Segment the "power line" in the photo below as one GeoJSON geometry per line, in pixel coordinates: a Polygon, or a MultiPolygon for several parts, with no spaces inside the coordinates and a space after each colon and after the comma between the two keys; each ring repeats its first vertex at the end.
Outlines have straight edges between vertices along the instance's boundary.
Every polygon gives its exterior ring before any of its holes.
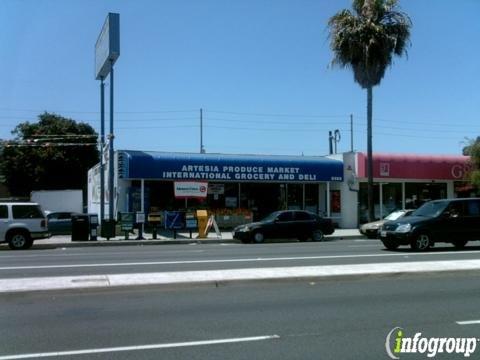
{"type": "MultiPolygon", "coordinates": [[[[375,131],[375,128],[388,129],[394,130],[409,131],[422,131],[422,129],[404,128],[398,127],[394,127],[378,125],[374,125],[373,128],[375,131]]],[[[465,133],[465,131],[458,131],[442,129],[427,129],[429,130],[424,130],[430,132],[451,133],[465,133]]],[[[367,124],[359,123],[361,124],[357,124],[357,126],[367,126],[367,124]]]]}
{"type": "MultiPolygon", "coordinates": [[[[0,108],[0,111],[24,112],[33,112],[43,114],[44,112],[57,114],[61,113],[84,114],[100,114],[100,111],[88,111],[66,110],[51,110],[47,111],[46,109],[38,110],[40,109],[26,109],[4,108],[0,108]]],[[[115,113],[122,114],[144,114],[177,113],[194,112],[198,112],[198,108],[193,110],[163,110],[141,111],[115,111],[115,113]]]]}
{"type": "Polygon", "coordinates": [[[206,120],[209,121],[233,122],[238,123],[238,122],[245,123],[254,123],[258,124],[263,123],[268,123],[282,125],[280,124],[291,125],[299,125],[297,124],[305,125],[328,124],[336,125],[337,124],[349,124],[349,122],[347,121],[326,122],[324,121],[309,122],[291,121],[283,121],[271,120],[273,121],[265,120],[254,120],[232,119],[218,118],[212,117],[207,117],[206,120]]]}
{"type": "Polygon", "coordinates": [[[208,110],[205,112],[225,114],[238,115],[258,116],[265,117],[265,116],[270,117],[274,116],[277,117],[293,117],[314,118],[348,118],[349,115],[309,115],[289,114],[267,113],[261,113],[239,112],[221,111],[215,110],[208,110]]]}

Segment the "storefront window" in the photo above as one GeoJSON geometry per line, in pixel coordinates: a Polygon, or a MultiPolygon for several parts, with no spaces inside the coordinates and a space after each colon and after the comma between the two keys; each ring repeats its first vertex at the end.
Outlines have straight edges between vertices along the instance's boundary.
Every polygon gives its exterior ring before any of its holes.
{"type": "Polygon", "coordinates": [[[303,206],[303,184],[288,184],[288,209],[295,210],[301,210],[303,206]]]}
{"type": "Polygon", "coordinates": [[[402,183],[389,183],[382,185],[382,199],[383,203],[382,210],[382,217],[384,217],[396,210],[402,209],[402,183]]]}
{"type": "MultiPolygon", "coordinates": [[[[359,204],[358,208],[359,214],[359,223],[364,223],[368,222],[368,190],[367,183],[361,182],[359,189],[359,204]]],[[[376,220],[380,219],[380,213],[379,184],[374,182],[373,187],[374,212],[375,221],[376,220]]]]}
{"type": "Polygon", "coordinates": [[[282,184],[275,183],[271,184],[259,183],[241,183],[241,198],[240,203],[242,208],[251,210],[253,212],[254,220],[262,219],[263,218],[270,213],[282,209],[283,201],[281,188],[282,184]]]}
{"type": "Polygon", "coordinates": [[[313,213],[318,214],[318,210],[319,188],[318,184],[306,184],[305,187],[305,210],[309,211],[313,213]]]}
{"type": "Polygon", "coordinates": [[[208,187],[207,198],[207,202],[210,208],[213,209],[219,209],[224,208],[225,204],[225,184],[217,183],[209,183],[208,187]]]}
{"type": "Polygon", "coordinates": [[[455,181],[454,184],[454,189],[455,197],[458,198],[463,198],[476,197],[478,193],[479,195],[479,190],[474,186],[470,183],[466,181],[455,181]]]}
{"type": "Polygon", "coordinates": [[[238,208],[239,206],[239,198],[238,200],[239,192],[239,184],[235,183],[226,183],[225,185],[225,189],[224,202],[225,208],[238,208]]]}
{"type": "Polygon", "coordinates": [[[415,209],[423,204],[428,201],[438,199],[442,199],[447,197],[447,185],[444,183],[405,183],[405,209],[415,209]]]}
{"type": "Polygon", "coordinates": [[[330,204],[332,216],[336,215],[338,216],[341,212],[341,191],[339,190],[331,190],[330,193],[330,204]]]}

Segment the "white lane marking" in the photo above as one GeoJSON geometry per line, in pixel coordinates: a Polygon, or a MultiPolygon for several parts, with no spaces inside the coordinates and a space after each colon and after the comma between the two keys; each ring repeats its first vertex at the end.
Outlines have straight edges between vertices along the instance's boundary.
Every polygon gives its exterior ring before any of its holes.
{"type": "Polygon", "coordinates": [[[332,278],[340,276],[364,276],[375,275],[425,273],[467,271],[480,271],[480,260],[451,260],[447,261],[440,261],[381,263],[360,264],[352,265],[336,265],[256,268],[221,270],[164,272],[148,273],[118,274],[87,276],[69,276],[5,279],[0,279],[0,293],[15,292],[57,290],[89,288],[101,288],[133,286],[143,285],[150,286],[155,285],[206,284],[240,281],[288,279],[303,279],[332,278]]]}
{"type": "MultiPolygon", "coordinates": [[[[128,252],[115,252],[93,253],[69,253],[61,252],[63,253],[47,254],[38,254],[24,255],[20,254],[18,255],[6,255],[0,256],[0,259],[11,259],[45,257],[51,258],[52,257],[61,257],[84,256],[99,256],[120,255],[124,255],[128,252]]],[[[162,251],[162,255],[166,255],[170,254],[179,253],[183,254],[186,253],[202,253],[206,250],[165,250],[167,251],[162,251]]],[[[150,254],[151,256],[152,252],[150,251],[136,251],[134,255],[150,254]]]]}
{"type": "Polygon", "coordinates": [[[254,258],[224,259],[197,260],[169,261],[143,262],[119,263],[76,264],[25,266],[20,266],[0,267],[0,270],[17,270],[40,269],[73,268],[98,267],[109,267],[163,265],[205,264],[224,263],[253,262],[285,261],[308,260],[344,259],[387,257],[428,256],[439,255],[477,254],[480,255],[480,252],[476,251],[453,251],[451,252],[419,253],[400,253],[378,254],[343,255],[321,256],[291,257],[264,258],[260,257],[254,258]]]}
{"type": "Polygon", "coordinates": [[[469,321],[457,321],[456,323],[459,325],[465,325],[480,324],[480,320],[471,320],[469,321]]]}
{"type": "Polygon", "coordinates": [[[278,339],[281,337],[277,335],[267,335],[265,336],[223,339],[202,341],[181,342],[177,343],[155,344],[132,346],[115,347],[107,348],[90,349],[67,351],[37,353],[0,356],[0,360],[10,360],[34,358],[67,356],[104,353],[145,350],[170,348],[185,347],[199,346],[223,344],[245,342],[249,342],[271,340],[278,339]]]}

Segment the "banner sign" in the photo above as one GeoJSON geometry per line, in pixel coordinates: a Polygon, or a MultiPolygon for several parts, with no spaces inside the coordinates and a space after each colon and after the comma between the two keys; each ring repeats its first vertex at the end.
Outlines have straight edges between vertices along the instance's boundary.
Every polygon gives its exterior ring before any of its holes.
{"type": "Polygon", "coordinates": [[[223,182],[227,181],[238,182],[306,182],[343,181],[343,161],[334,160],[323,157],[254,155],[184,154],[153,152],[129,151],[122,151],[120,157],[124,160],[119,172],[123,178],[142,179],[181,180],[188,181],[223,182]]]}
{"type": "Polygon", "coordinates": [[[207,196],[208,182],[194,182],[174,181],[174,194],[175,198],[206,198],[207,196]]]}
{"type": "Polygon", "coordinates": [[[95,45],[95,73],[96,81],[106,77],[111,72],[111,67],[119,57],[120,53],[119,24],[119,13],[109,13],[104,23],[95,45]]]}

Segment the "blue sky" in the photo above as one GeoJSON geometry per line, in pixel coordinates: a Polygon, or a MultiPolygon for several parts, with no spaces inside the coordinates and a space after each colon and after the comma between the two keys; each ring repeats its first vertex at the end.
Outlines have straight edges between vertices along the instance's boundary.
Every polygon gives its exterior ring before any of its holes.
{"type": "MultiPolygon", "coordinates": [[[[332,56],[328,41],[327,20],[336,12],[351,5],[350,0],[248,0],[236,1],[214,0],[103,1],[91,0],[1,0],[0,8],[0,139],[12,138],[10,131],[21,121],[35,121],[38,114],[46,110],[89,123],[99,131],[99,82],[94,79],[94,45],[107,13],[120,12],[121,54],[115,66],[115,149],[199,152],[199,108],[204,110],[204,146],[207,152],[264,154],[323,155],[328,153],[328,130],[340,129],[342,138],[338,146],[338,152],[350,150],[349,115],[354,114],[354,149],[366,151],[366,92],[354,83],[351,71],[328,67],[332,56]]],[[[403,0],[400,7],[411,16],[413,26],[408,58],[397,58],[379,87],[374,88],[374,151],[400,153],[461,154],[464,138],[480,136],[480,76],[479,23],[480,0],[403,0]]]]}

